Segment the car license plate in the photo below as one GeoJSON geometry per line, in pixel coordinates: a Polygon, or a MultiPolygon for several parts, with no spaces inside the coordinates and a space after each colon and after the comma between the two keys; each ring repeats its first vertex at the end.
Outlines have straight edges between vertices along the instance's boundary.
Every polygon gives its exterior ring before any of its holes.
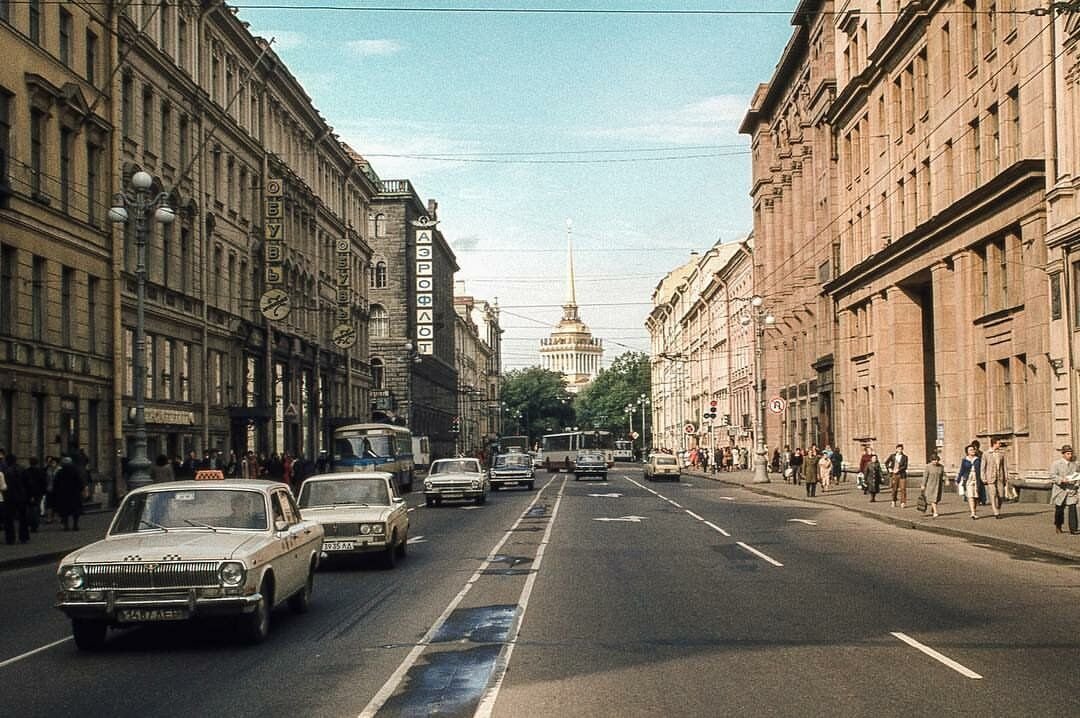
{"type": "Polygon", "coordinates": [[[463,497],[463,494],[458,492],[452,493],[446,493],[442,494],[442,497],[448,499],[459,499],[463,497]]]}
{"type": "Polygon", "coordinates": [[[142,609],[133,608],[131,609],[120,609],[117,613],[117,619],[121,622],[143,622],[166,621],[174,621],[185,620],[189,618],[189,614],[186,609],[180,608],[142,609]]]}
{"type": "Polygon", "coordinates": [[[516,486],[518,485],[518,481],[505,481],[501,482],[503,486],[516,486]]]}
{"type": "Polygon", "coordinates": [[[353,550],[355,547],[355,542],[349,541],[331,541],[323,543],[323,551],[344,551],[353,550]]]}

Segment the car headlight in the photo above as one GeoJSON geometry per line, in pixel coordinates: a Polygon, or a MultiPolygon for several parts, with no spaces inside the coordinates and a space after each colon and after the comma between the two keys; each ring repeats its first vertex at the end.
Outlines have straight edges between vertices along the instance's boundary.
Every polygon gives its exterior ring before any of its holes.
{"type": "Polygon", "coordinates": [[[60,583],[63,589],[68,590],[74,590],[81,589],[85,583],[85,574],[83,568],[77,565],[62,566],[59,576],[60,583]]]}
{"type": "Polygon", "coordinates": [[[380,524],[376,524],[371,527],[372,534],[381,535],[385,533],[385,529],[384,525],[380,524]]]}
{"type": "Polygon", "coordinates": [[[372,527],[367,524],[362,524],[360,527],[360,535],[369,535],[372,531],[372,527]]]}
{"type": "Polygon", "coordinates": [[[433,483],[429,480],[425,480],[424,485],[425,489],[429,490],[433,488],[433,483]]]}
{"type": "Polygon", "coordinates": [[[476,480],[473,480],[471,484],[472,489],[476,489],[480,488],[480,481],[476,480]]]}
{"type": "Polygon", "coordinates": [[[241,562],[231,561],[223,563],[219,569],[219,579],[222,585],[228,587],[234,587],[239,586],[244,582],[246,575],[246,570],[244,566],[241,562]]]}

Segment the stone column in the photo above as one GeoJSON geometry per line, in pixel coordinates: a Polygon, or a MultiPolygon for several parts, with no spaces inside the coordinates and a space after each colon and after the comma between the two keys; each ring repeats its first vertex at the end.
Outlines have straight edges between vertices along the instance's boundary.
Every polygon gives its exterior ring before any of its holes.
{"type": "Polygon", "coordinates": [[[959,276],[953,265],[943,262],[937,262],[931,266],[935,352],[935,380],[937,395],[937,410],[936,421],[944,424],[944,446],[940,449],[943,462],[947,464],[950,458],[957,462],[967,441],[963,437],[965,429],[958,418],[962,411],[961,406],[959,352],[956,340],[964,302],[959,301],[959,276]]]}
{"type": "Polygon", "coordinates": [[[886,382],[886,389],[892,390],[892,426],[882,438],[885,448],[902,442],[914,465],[925,462],[927,450],[925,443],[924,355],[925,348],[923,344],[921,306],[911,295],[899,287],[892,286],[887,289],[887,299],[892,319],[886,330],[889,335],[888,348],[882,366],[889,369],[883,376],[886,382]]]}

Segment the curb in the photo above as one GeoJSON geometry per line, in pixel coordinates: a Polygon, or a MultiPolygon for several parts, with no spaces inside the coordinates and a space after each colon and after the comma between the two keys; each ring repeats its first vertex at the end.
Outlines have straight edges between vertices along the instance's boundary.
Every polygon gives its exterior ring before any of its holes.
{"type": "Polygon", "coordinates": [[[71,548],[49,553],[38,554],[17,558],[4,560],[0,560],[0,572],[42,565],[57,562],[75,549],[71,548]]]}
{"type": "Polygon", "coordinates": [[[961,538],[1004,550],[1042,556],[1070,563],[1080,563],[1080,556],[1013,540],[989,536],[979,533],[882,514],[818,498],[812,501],[798,497],[792,497],[782,493],[762,488],[756,484],[745,484],[701,474],[690,474],[736,488],[740,488],[761,495],[818,505],[825,505],[848,511],[898,527],[961,538]]]}

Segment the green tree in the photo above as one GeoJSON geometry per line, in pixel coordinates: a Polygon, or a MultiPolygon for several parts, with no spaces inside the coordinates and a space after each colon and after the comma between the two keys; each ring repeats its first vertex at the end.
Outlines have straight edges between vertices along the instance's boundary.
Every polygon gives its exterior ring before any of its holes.
{"type": "Polygon", "coordinates": [[[562,374],[535,366],[523,369],[511,370],[503,376],[501,388],[501,399],[503,403],[501,433],[506,435],[524,433],[530,437],[532,443],[538,442],[542,434],[560,430],[574,424],[574,413],[572,401],[566,390],[562,374]]]}
{"type": "Polygon", "coordinates": [[[601,371],[593,382],[576,396],[574,404],[578,425],[582,428],[597,428],[611,431],[614,436],[621,437],[627,436],[629,429],[625,406],[635,405],[635,429],[640,433],[640,407],[637,403],[641,395],[650,396],[651,369],[648,355],[642,352],[628,351],[616,357],[610,368],[601,371]]]}

